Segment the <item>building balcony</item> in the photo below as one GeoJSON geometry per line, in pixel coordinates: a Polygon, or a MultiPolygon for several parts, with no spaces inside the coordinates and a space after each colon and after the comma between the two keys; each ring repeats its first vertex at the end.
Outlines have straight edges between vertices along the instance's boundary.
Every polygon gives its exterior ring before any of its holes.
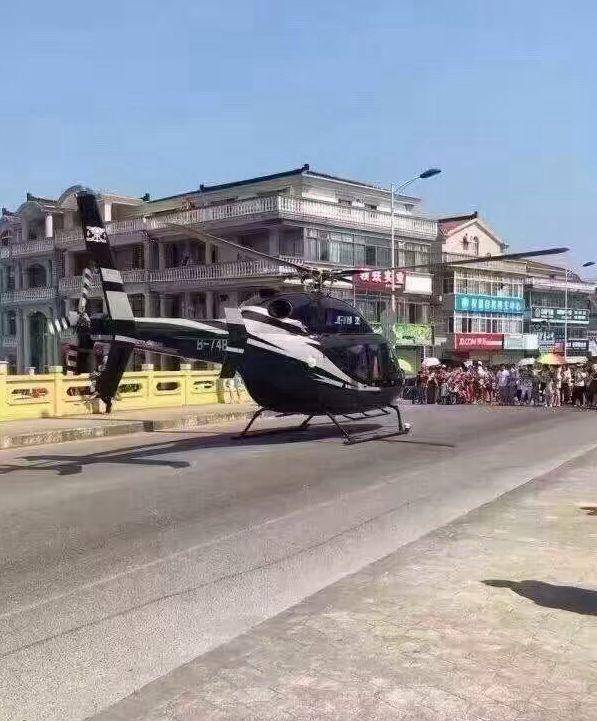
{"type": "MultiPolygon", "coordinates": [[[[64,277],[60,278],[58,284],[58,290],[61,295],[69,295],[73,293],[79,293],[82,287],[82,276],[64,277]]],[[[141,269],[134,269],[122,271],[123,282],[128,285],[145,283],[148,279],[148,271],[141,269]]],[[[91,287],[92,292],[99,292],[101,288],[100,279],[98,274],[92,274],[91,287]]]]}
{"type": "MultiPolygon", "coordinates": [[[[320,200],[282,195],[249,199],[229,203],[145,218],[136,218],[108,223],[107,230],[110,235],[127,234],[138,232],[166,230],[169,223],[191,226],[235,220],[248,220],[257,218],[282,217],[307,221],[327,222],[348,227],[357,227],[389,232],[391,227],[391,216],[389,212],[341,205],[320,200]]],[[[437,233],[437,222],[431,219],[394,213],[394,231],[399,235],[430,240],[436,239],[437,233]]],[[[82,245],[83,237],[80,230],[56,233],[56,243],[58,247],[65,248],[82,245]]]]}
{"type": "Polygon", "coordinates": [[[530,277],[525,280],[525,286],[532,289],[544,291],[552,291],[563,292],[567,289],[569,293],[585,293],[591,296],[596,290],[597,282],[577,282],[561,280],[558,279],[530,277]]]}
{"type": "MultiPolygon", "coordinates": [[[[482,256],[479,256],[479,262],[458,266],[456,263],[460,260],[469,260],[476,257],[472,254],[441,253],[441,258],[441,262],[446,263],[454,263],[456,264],[448,267],[455,269],[463,268],[471,271],[478,270],[490,271],[497,273],[507,273],[521,275],[526,275],[526,264],[515,260],[495,261],[483,261],[482,256]]],[[[440,258],[431,260],[433,262],[438,262],[440,258]]]]}
{"type": "MultiPolygon", "coordinates": [[[[128,286],[141,283],[183,285],[210,285],[210,281],[214,281],[256,278],[281,275],[288,272],[290,268],[267,261],[248,260],[217,263],[206,265],[191,265],[168,268],[160,270],[146,270],[142,269],[128,270],[122,272],[123,282],[128,286]]],[[[61,295],[68,295],[79,293],[82,286],[82,276],[59,278],[58,289],[61,295]]],[[[100,280],[98,274],[92,274],[91,292],[95,295],[99,293],[101,289],[100,280]]],[[[299,262],[301,259],[281,257],[299,262]]]]}
{"type": "Polygon", "coordinates": [[[162,270],[150,271],[149,280],[154,283],[175,282],[188,282],[225,279],[258,278],[264,276],[279,275],[289,271],[289,267],[264,260],[231,261],[205,265],[175,267],[162,270]]]}
{"type": "Polygon", "coordinates": [[[5,304],[14,304],[35,302],[53,300],[56,296],[56,289],[53,287],[36,287],[25,289],[8,291],[0,294],[0,303],[5,304]]]}
{"type": "Polygon", "coordinates": [[[0,259],[6,260],[32,256],[46,255],[54,252],[54,240],[51,238],[34,240],[23,243],[16,243],[0,248],[0,259]]]}

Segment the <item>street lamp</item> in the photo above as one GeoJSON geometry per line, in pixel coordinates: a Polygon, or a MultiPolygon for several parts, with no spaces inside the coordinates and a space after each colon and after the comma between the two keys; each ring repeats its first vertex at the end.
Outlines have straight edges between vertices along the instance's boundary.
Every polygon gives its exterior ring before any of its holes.
{"type": "MultiPolygon", "coordinates": [[[[429,168],[407,181],[396,186],[393,182],[390,186],[391,200],[391,264],[392,268],[396,264],[395,255],[395,234],[394,211],[394,199],[395,193],[401,192],[408,186],[417,180],[422,179],[428,179],[441,173],[441,169],[437,168],[429,168]]],[[[392,271],[391,288],[391,307],[393,316],[395,319],[396,311],[395,284],[395,273],[392,271]]]]}
{"type": "MultiPolygon", "coordinates": [[[[565,306],[564,329],[564,359],[568,358],[567,357],[568,327],[568,287],[569,269],[567,266],[565,269],[565,306]]],[[[580,266],[583,268],[587,268],[595,265],[595,261],[587,261],[580,266]]]]}

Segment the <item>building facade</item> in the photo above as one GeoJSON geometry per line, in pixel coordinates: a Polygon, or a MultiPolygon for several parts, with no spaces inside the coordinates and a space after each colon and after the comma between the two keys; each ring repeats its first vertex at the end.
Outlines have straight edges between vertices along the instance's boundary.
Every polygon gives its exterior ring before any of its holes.
{"type": "MultiPolygon", "coordinates": [[[[187,193],[156,199],[102,194],[98,200],[135,315],[196,318],[219,317],[227,305],[233,306],[258,293],[271,292],[297,282],[281,277],[288,269],[274,262],[255,260],[212,244],[195,241],[184,230],[196,226],[239,244],[282,258],[297,259],[322,267],[387,267],[392,265],[421,266],[428,262],[437,234],[437,222],[419,213],[420,199],[404,195],[396,198],[394,220],[396,253],[392,260],[390,245],[390,191],[369,184],[315,172],[307,166],[272,175],[216,185],[204,185],[187,193]]],[[[61,362],[66,345],[73,340],[68,332],[59,337],[47,333],[47,321],[76,308],[87,260],[74,197],[80,186],[72,186],[54,200],[30,195],[15,212],[4,211],[0,223],[0,356],[8,359],[13,369],[23,372],[32,367],[39,371],[61,362]]],[[[403,326],[419,326],[417,337],[406,329],[401,335],[403,345],[421,355],[431,314],[431,275],[418,269],[397,279],[396,321],[403,326]]],[[[389,284],[372,272],[371,283],[337,284],[330,291],[356,303],[370,321],[387,327],[390,310],[389,284]]],[[[88,308],[91,313],[104,310],[99,283],[95,277],[88,308]]],[[[134,363],[150,360],[160,367],[171,367],[172,359],[135,355],[134,363]]]]}
{"type": "Polygon", "coordinates": [[[525,320],[525,331],[537,335],[539,351],[544,352],[564,352],[564,343],[567,356],[586,356],[589,352],[589,331],[592,302],[596,284],[583,281],[578,275],[559,267],[537,262],[528,261],[525,285],[525,296],[527,308],[525,320]]]}
{"type": "Polygon", "coordinates": [[[507,245],[476,212],[472,214],[445,218],[438,220],[438,237],[434,252],[434,261],[452,264],[441,267],[434,277],[434,311],[435,349],[442,357],[457,360],[475,359],[495,363],[515,361],[526,354],[537,350],[536,338],[524,334],[526,265],[524,261],[497,261],[458,265],[458,261],[489,255],[498,255],[506,252],[507,245]]]}

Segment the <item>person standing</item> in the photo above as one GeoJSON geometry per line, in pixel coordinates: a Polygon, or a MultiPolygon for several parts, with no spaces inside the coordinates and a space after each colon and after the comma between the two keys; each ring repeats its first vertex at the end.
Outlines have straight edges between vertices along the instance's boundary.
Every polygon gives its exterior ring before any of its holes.
{"type": "Polygon", "coordinates": [[[587,374],[581,366],[575,369],[573,376],[572,401],[572,406],[580,405],[582,408],[585,404],[587,374]]]}
{"type": "Polygon", "coordinates": [[[508,370],[509,371],[507,389],[507,405],[515,405],[516,401],[516,397],[518,384],[518,372],[515,366],[511,366],[508,370]]]}
{"type": "Polygon", "coordinates": [[[553,407],[554,403],[555,392],[554,387],[554,376],[551,370],[548,370],[545,379],[545,388],[544,392],[545,404],[546,407],[553,407]]]}
{"type": "Polygon", "coordinates": [[[437,372],[437,368],[431,368],[429,374],[427,384],[427,398],[426,400],[427,404],[436,404],[437,402],[439,385],[437,372]]]}
{"type": "Polygon", "coordinates": [[[561,390],[561,403],[566,405],[570,403],[571,399],[572,379],[572,374],[570,366],[566,365],[562,367],[561,390]]]}
{"type": "Polygon", "coordinates": [[[590,408],[595,408],[597,404],[597,370],[594,364],[589,369],[588,373],[587,394],[587,402],[590,408]]]}
{"type": "Polygon", "coordinates": [[[502,406],[507,404],[507,396],[509,381],[509,372],[506,367],[507,366],[502,366],[500,370],[497,375],[497,379],[499,402],[502,406]]]}
{"type": "Polygon", "coordinates": [[[531,383],[532,383],[531,399],[531,403],[533,407],[537,407],[541,405],[541,378],[539,369],[534,368],[532,371],[531,383]]]}
{"type": "Polygon", "coordinates": [[[520,403],[526,405],[530,405],[532,398],[532,389],[533,385],[532,378],[532,373],[527,366],[521,373],[520,384],[520,403]]]}
{"type": "Polygon", "coordinates": [[[562,366],[557,366],[553,374],[553,407],[561,407],[561,397],[562,375],[562,366]]]}

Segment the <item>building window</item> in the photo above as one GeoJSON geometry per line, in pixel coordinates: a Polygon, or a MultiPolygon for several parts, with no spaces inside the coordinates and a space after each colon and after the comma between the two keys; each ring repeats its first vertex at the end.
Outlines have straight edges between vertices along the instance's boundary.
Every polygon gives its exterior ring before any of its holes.
{"type": "Polygon", "coordinates": [[[369,265],[374,266],[376,265],[376,250],[375,246],[365,246],[365,265],[369,265]]]}
{"type": "Polygon", "coordinates": [[[132,269],[144,269],[144,249],[142,245],[132,247],[132,269]]]}
{"type": "MultiPolygon", "coordinates": [[[[304,254],[304,247],[303,232],[302,228],[290,228],[284,230],[283,234],[280,238],[280,254],[290,256],[302,258],[304,254]]],[[[312,235],[308,237],[313,237],[312,235]]]]}
{"type": "Polygon", "coordinates": [[[136,294],[128,296],[130,301],[132,310],[135,317],[142,317],[144,314],[144,298],[143,294],[136,294]]]}
{"type": "Polygon", "coordinates": [[[345,207],[351,207],[352,205],[352,201],[348,199],[340,198],[338,200],[338,204],[345,207]]]}
{"type": "Polygon", "coordinates": [[[16,313],[13,311],[7,311],[5,318],[5,324],[6,334],[9,336],[14,336],[17,334],[16,325],[16,313]]]}
{"type": "Polygon", "coordinates": [[[28,287],[31,288],[46,287],[46,272],[44,267],[38,264],[36,264],[29,267],[27,271],[28,283],[28,287]]]}
{"type": "Polygon", "coordinates": [[[319,247],[318,260],[326,262],[330,262],[330,241],[324,237],[319,240],[319,247]]]}

